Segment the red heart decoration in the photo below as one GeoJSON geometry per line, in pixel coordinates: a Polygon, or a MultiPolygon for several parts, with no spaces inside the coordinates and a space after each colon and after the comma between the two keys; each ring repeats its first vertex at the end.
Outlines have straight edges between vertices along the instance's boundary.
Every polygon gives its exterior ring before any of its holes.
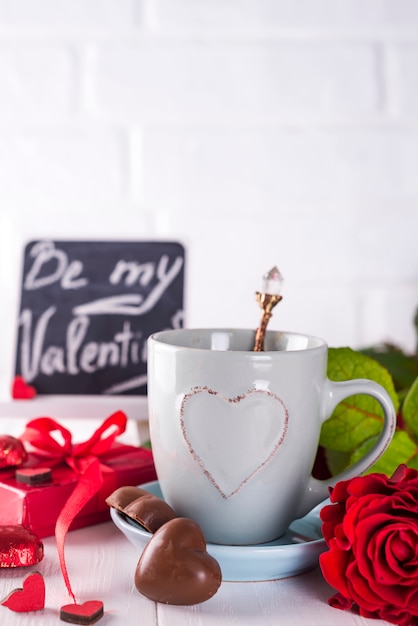
{"type": "Polygon", "coordinates": [[[30,573],[23,582],[23,588],[12,591],[6,599],[0,603],[15,612],[28,612],[42,610],[45,605],[45,585],[43,577],[39,572],[30,573]]]}
{"type": "Polygon", "coordinates": [[[78,624],[92,624],[99,620],[103,615],[104,609],[103,602],[95,600],[88,601],[83,604],[70,604],[62,606],[60,610],[60,619],[63,621],[78,624]]]}
{"type": "Polygon", "coordinates": [[[16,376],[13,381],[12,388],[12,397],[15,399],[32,399],[36,397],[37,393],[35,388],[27,383],[22,376],[16,376]]]}
{"type": "Polygon", "coordinates": [[[206,543],[201,529],[197,523],[187,518],[174,518],[160,527],[150,539],[143,552],[137,566],[135,576],[135,585],[139,592],[157,602],[176,605],[193,605],[207,600],[215,594],[221,584],[222,576],[219,564],[206,550],[206,543]]]}

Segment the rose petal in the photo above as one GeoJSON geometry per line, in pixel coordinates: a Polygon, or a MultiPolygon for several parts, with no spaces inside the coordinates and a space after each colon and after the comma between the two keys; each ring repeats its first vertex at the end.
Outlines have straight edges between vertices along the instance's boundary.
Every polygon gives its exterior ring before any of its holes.
{"type": "Polygon", "coordinates": [[[357,562],[352,560],[346,570],[347,580],[348,597],[352,598],[358,606],[373,612],[377,610],[382,603],[382,598],[373,591],[370,585],[370,581],[364,578],[360,573],[358,569],[357,562]]]}
{"type": "Polygon", "coordinates": [[[408,610],[396,610],[396,608],[386,605],[385,605],[380,608],[378,617],[382,619],[397,625],[398,626],[418,626],[418,619],[415,613],[415,619],[413,613],[408,610]]]}
{"type": "Polygon", "coordinates": [[[350,552],[344,552],[333,548],[331,543],[330,550],[322,553],[319,558],[319,561],[323,576],[330,585],[347,597],[349,596],[347,585],[347,579],[345,573],[348,565],[349,565],[351,556],[350,552]]]}
{"type": "Polygon", "coordinates": [[[345,511],[344,505],[336,504],[327,505],[322,508],[320,512],[322,522],[322,532],[325,540],[328,544],[329,539],[335,536],[336,528],[341,522],[344,517],[345,511]]]}
{"type": "Polygon", "coordinates": [[[418,535],[409,528],[405,528],[400,530],[394,537],[391,537],[390,548],[390,555],[395,557],[396,561],[404,566],[414,562],[412,561],[418,562],[418,558],[417,545],[418,535]]]}
{"type": "Polygon", "coordinates": [[[339,481],[334,487],[330,495],[330,501],[333,503],[343,503],[347,501],[348,495],[347,488],[350,483],[350,479],[345,481],[339,481]]]}
{"type": "Polygon", "coordinates": [[[370,499],[364,497],[352,503],[345,516],[342,523],[345,535],[350,543],[354,542],[357,536],[357,527],[360,519],[365,515],[365,511],[368,510],[368,506],[370,503],[370,499]]]}
{"type": "Polygon", "coordinates": [[[336,504],[325,505],[320,511],[320,517],[323,522],[331,524],[336,524],[340,523],[343,518],[345,514],[345,507],[343,504],[335,503],[336,504]]]}
{"type": "Polygon", "coordinates": [[[338,592],[329,602],[337,608],[349,608],[356,604],[361,616],[385,619],[401,626],[418,626],[418,470],[401,466],[390,480],[385,474],[372,474],[337,483],[331,494],[332,505],[323,508],[321,518],[323,522],[323,531],[329,550],[320,556],[320,565],[325,578],[338,592]]]}
{"type": "MultiPolygon", "coordinates": [[[[395,562],[390,550],[391,541],[395,536],[399,536],[400,531],[405,532],[403,524],[387,516],[371,516],[368,529],[365,519],[358,527],[358,535],[353,551],[360,575],[368,581],[375,594],[389,602],[397,604],[405,604],[408,598],[411,592],[401,587],[416,588],[417,568],[404,568],[399,562],[395,562]]],[[[411,529],[412,534],[416,533],[411,529]]]]}
{"type": "Polygon", "coordinates": [[[364,495],[377,494],[390,494],[393,490],[393,486],[388,483],[387,477],[383,474],[374,473],[363,476],[357,477],[349,481],[349,485],[346,487],[349,494],[357,498],[364,495]]]}
{"type": "Polygon", "coordinates": [[[351,599],[347,598],[341,593],[337,593],[328,600],[329,605],[335,608],[342,610],[349,610],[353,607],[354,603],[351,599]]]}
{"type": "Polygon", "coordinates": [[[406,482],[410,481],[415,482],[417,478],[416,470],[412,468],[408,468],[405,464],[401,464],[395,471],[390,479],[390,482],[406,482]]]}
{"type": "Polygon", "coordinates": [[[399,529],[390,533],[386,539],[385,546],[385,555],[388,567],[394,574],[400,578],[407,577],[418,579],[418,529],[414,530],[411,528],[402,528],[402,524],[399,529]]]}

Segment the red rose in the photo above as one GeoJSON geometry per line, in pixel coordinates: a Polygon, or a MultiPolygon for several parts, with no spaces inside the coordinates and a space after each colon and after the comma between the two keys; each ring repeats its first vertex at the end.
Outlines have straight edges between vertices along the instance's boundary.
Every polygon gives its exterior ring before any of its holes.
{"type": "Polygon", "coordinates": [[[329,600],[330,605],[342,609],[358,608],[360,615],[371,618],[380,618],[401,626],[418,626],[418,471],[401,465],[390,479],[384,474],[372,474],[337,483],[330,496],[331,504],[324,507],[321,512],[323,534],[329,550],[320,556],[321,571],[328,583],[339,592],[329,600]]]}

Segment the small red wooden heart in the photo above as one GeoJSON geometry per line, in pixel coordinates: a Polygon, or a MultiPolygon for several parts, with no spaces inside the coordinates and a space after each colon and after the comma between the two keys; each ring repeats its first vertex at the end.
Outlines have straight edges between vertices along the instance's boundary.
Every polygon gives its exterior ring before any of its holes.
{"type": "Polygon", "coordinates": [[[15,399],[32,399],[36,397],[37,393],[35,388],[27,383],[22,376],[16,376],[13,381],[12,388],[12,397],[15,399]]]}
{"type": "Polygon", "coordinates": [[[42,574],[38,572],[33,572],[27,576],[23,582],[23,588],[19,589],[13,590],[6,599],[0,603],[15,612],[28,612],[42,610],[45,605],[45,584],[42,574]]]}
{"type": "Polygon", "coordinates": [[[197,523],[187,518],[174,518],[163,525],[151,537],[142,554],[137,566],[135,576],[135,585],[138,590],[153,601],[176,605],[193,605],[207,600],[215,594],[221,584],[222,576],[219,564],[206,550],[206,543],[201,529],[197,523]]]}
{"type": "Polygon", "coordinates": [[[103,615],[104,609],[102,601],[93,600],[92,601],[88,601],[82,604],[70,604],[62,606],[60,610],[60,619],[63,621],[81,625],[88,624],[92,624],[99,620],[103,615]]]}
{"type": "Polygon", "coordinates": [[[16,481],[24,484],[37,486],[46,484],[52,481],[52,470],[47,467],[38,467],[34,468],[30,467],[31,468],[21,468],[16,470],[15,475],[16,481]]]}

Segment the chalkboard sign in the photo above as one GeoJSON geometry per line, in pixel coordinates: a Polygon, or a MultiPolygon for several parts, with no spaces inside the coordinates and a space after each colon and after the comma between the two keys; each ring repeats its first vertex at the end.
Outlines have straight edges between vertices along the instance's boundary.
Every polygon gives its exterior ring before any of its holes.
{"type": "Polygon", "coordinates": [[[151,333],[167,328],[177,328],[183,325],[183,313],[185,252],[183,246],[176,242],[33,241],[25,247],[21,296],[19,315],[15,374],[21,376],[41,394],[116,394],[145,395],[147,362],[146,341],[151,333]]]}

